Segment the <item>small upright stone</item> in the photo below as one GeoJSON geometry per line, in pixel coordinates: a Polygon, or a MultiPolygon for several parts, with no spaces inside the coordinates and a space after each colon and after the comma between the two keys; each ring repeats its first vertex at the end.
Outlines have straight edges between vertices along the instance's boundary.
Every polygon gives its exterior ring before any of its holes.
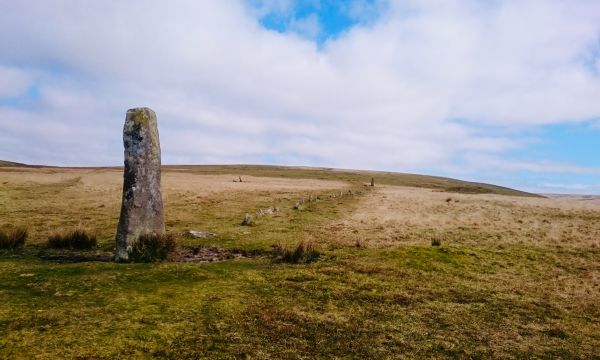
{"type": "Polygon", "coordinates": [[[251,214],[245,213],[243,220],[241,224],[243,226],[251,226],[255,223],[250,215],[251,214]]]}
{"type": "Polygon", "coordinates": [[[124,148],[124,177],[122,205],[116,238],[116,261],[128,260],[130,250],[140,236],[146,234],[163,234],[165,230],[162,196],[161,191],[161,156],[156,114],[150,108],[135,108],[127,111],[123,134],[124,148]]]}
{"type": "Polygon", "coordinates": [[[375,181],[373,176],[371,179],[371,185],[369,186],[374,187],[375,185],[375,181]]]}

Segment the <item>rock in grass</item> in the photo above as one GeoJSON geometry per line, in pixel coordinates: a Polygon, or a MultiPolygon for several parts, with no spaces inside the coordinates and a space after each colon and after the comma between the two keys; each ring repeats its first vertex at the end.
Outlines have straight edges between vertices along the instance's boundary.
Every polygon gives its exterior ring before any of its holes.
{"type": "Polygon", "coordinates": [[[299,210],[301,208],[305,201],[303,200],[305,199],[302,199],[295,203],[295,205],[293,207],[294,210],[299,210]]]}
{"type": "Polygon", "coordinates": [[[244,216],[244,218],[241,224],[243,226],[250,226],[254,225],[254,223],[253,218],[249,215],[251,214],[246,213],[244,216]]]}
{"type": "Polygon", "coordinates": [[[215,236],[216,236],[216,234],[211,232],[202,231],[198,231],[190,230],[188,233],[192,236],[198,238],[211,238],[215,236]]]}
{"type": "Polygon", "coordinates": [[[124,148],[124,177],[122,205],[116,238],[116,260],[128,260],[128,254],[139,237],[148,234],[162,235],[165,231],[163,205],[161,190],[161,155],[156,114],[150,108],[135,108],[127,111],[123,134],[124,148]]]}
{"type": "Polygon", "coordinates": [[[280,208],[276,207],[270,207],[266,209],[259,209],[257,213],[257,217],[268,216],[266,215],[271,215],[278,212],[280,208]]]}

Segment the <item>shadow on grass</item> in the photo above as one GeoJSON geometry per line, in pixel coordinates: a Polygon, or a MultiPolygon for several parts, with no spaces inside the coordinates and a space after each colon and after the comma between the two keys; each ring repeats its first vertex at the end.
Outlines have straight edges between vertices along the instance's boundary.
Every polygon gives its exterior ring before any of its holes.
{"type": "MultiPolygon", "coordinates": [[[[219,262],[243,258],[249,259],[254,258],[274,257],[273,251],[264,250],[249,250],[237,248],[224,248],[213,246],[184,246],[179,249],[177,254],[170,259],[165,261],[167,263],[200,263],[219,262]]],[[[114,262],[114,254],[110,252],[93,252],[66,250],[59,251],[48,249],[43,249],[32,255],[41,260],[59,263],[109,262],[114,262]]]]}
{"type": "Polygon", "coordinates": [[[57,253],[46,253],[42,252],[37,254],[37,258],[41,259],[41,260],[59,263],[73,263],[96,262],[114,262],[114,255],[100,254],[71,253],[67,252],[57,253]]]}
{"type": "MultiPolygon", "coordinates": [[[[286,262],[281,260],[281,255],[280,250],[275,246],[270,249],[247,249],[235,247],[231,248],[208,245],[183,245],[178,249],[177,254],[168,259],[160,262],[169,263],[195,263],[199,264],[204,263],[223,262],[238,259],[272,259],[275,263],[286,262]]],[[[43,246],[34,246],[23,249],[15,250],[0,250],[0,257],[15,258],[32,258],[44,261],[61,264],[66,264],[100,262],[103,263],[114,262],[114,252],[101,249],[91,250],[59,249],[54,249],[43,246]]]]}

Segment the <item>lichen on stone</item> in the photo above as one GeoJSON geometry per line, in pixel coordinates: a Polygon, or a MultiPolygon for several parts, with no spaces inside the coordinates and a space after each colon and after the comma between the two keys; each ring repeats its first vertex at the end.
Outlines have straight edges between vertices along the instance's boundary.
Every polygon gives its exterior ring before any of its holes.
{"type": "Polygon", "coordinates": [[[116,239],[117,245],[116,260],[128,260],[128,251],[141,235],[149,233],[160,234],[164,233],[164,223],[163,206],[161,190],[161,163],[160,146],[156,116],[153,110],[146,108],[135,108],[127,111],[123,132],[124,156],[124,176],[122,206],[116,239]]]}

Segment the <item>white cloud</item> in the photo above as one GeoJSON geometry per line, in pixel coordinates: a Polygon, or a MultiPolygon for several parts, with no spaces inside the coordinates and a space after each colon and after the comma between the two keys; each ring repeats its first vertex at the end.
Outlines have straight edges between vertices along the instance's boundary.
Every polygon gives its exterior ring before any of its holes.
{"type": "Polygon", "coordinates": [[[299,19],[293,18],[289,25],[289,30],[309,39],[313,39],[317,38],[321,30],[318,16],[315,14],[311,14],[299,19]]]}
{"type": "MultiPolygon", "coordinates": [[[[36,77],[41,97],[34,107],[18,108],[0,104],[0,158],[19,161],[83,164],[121,163],[120,131],[126,108],[143,105],[153,107],[158,113],[165,160],[192,163],[215,162],[264,162],[268,159],[295,164],[399,170],[458,167],[474,154],[500,162],[505,151],[526,147],[524,139],[482,130],[475,123],[516,130],[539,125],[600,117],[600,79],[580,59],[600,38],[600,7],[593,1],[421,1],[391,1],[376,23],[358,26],[321,46],[294,34],[282,34],[262,28],[256,17],[269,11],[292,11],[289,0],[264,1],[258,9],[240,1],[130,1],[124,2],[88,1],[84,2],[26,0],[0,3],[0,78],[4,69],[19,69],[16,80],[0,80],[0,97],[22,93],[36,77]]],[[[311,38],[320,30],[316,17],[308,18],[295,29],[311,38]]],[[[506,167],[538,171],[529,165],[506,167]]],[[[469,162],[471,171],[478,169],[475,162],[469,162]]],[[[559,170],[545,165],[545,171],[559,170]]]]}
{"type": "Polygon", "coordinates": [[[274,13],[279,14],[291,15],[293,8],[295,4],[295,0],[253,0],[249,2],[253,5],[252,9],[257,17],[262,17],[266,15],[274,13]]]}
{"type": "Polygon", "coordinates": [[[545,160],[537,162],[527,161],[519,161],[500,159],[496,157],[481,155],[471,155],[466,157],[470,169],[475,169],[484,170],[490,172],[497,172],[504,173],[518,171],[526,171],[536,173],[548,173],[584,175],[600,175],[600,167],[588,166],[584,166],[566,162],[558,162],[545,160]]]}
{"type": "Polygon", "coordinates": [[[34,78],[32,74],[14,67],[3,66],[0,62],[0,97],[10,98],[17,97],[23,94],[32,83],[34,78]]]}
{"type": "Polygon", "coordinates": [[[556,189],[571,191],[578,192],[582,191],[586,191],[593,187],[593,186],[586,184],[574,184],[552,183],[542,183],[544,184],[540,184],[543,188],[556,189]]]}
{"type": "Polygon", "coordinates": [[[345,3],[346,4],[345,11],[348,16],[352,19],[359,22],[364,23],[369,23],[373,21],[383,13],[387,8],[387,1],[381,0],[369,1],[371,0],[353,0],[345,3]]]}

